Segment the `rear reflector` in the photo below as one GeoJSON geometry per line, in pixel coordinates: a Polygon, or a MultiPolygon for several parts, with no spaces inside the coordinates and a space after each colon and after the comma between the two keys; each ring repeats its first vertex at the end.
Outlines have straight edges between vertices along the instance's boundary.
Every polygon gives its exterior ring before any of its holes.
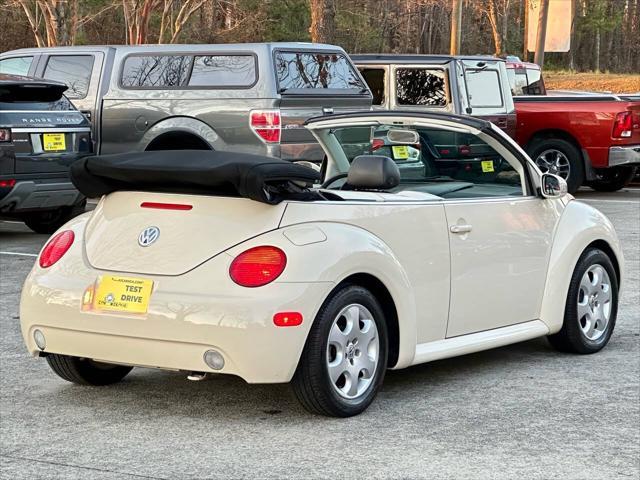
{"type": "Polygon", "coordinates": [[[255,110],[250,112],[250,125],[252,129],[261,139],[267,143],[279,143],[281,136],[281,118],[279,110],[255,110]]]}
{"type": "Polygon", "coordinates": [[[43,268],[47,268],[55,264],[66,253],[73,243],[75,237],[74,232],[70,230],[66,230],[57,234],[52,238],[49,241],[45,246],[42,251],[39,258],[39,265],[43,268]]]}
{"type": "Polygon", "coordinates": [[[184,204],[163,203],[155,202],[144,202],[139,205],[143,208],[159,209],[172,210],[190,210],[194,207],[192,205],[184,204]]]}
{"type": "Polygon", "coordinates": [[[265,285],[275,280],[283,271],[286,265],[286,254],[280,249],[273,246],[260,246],[249,249],[238,255],[233,261],[230,266],[229,273],[232,280],[237,284],[246,287],[257,287],[265,285]]]}
{"type": "Polygon", "coordinates": [[[302,324],[303,318],[302,314],[298,312],[279,312],[274,315],[273,320],[274,324],[279,327],[298,326],[302,324]]]}

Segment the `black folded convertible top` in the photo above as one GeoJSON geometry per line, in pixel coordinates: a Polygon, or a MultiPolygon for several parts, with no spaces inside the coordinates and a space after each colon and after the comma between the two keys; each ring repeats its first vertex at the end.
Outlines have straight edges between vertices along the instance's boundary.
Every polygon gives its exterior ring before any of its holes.
{"type": "Polygon", "coordinates": [[[96,197],[116,191],[148,191],[244,197],[275,205],[286,198],[316,197],[313,193],[303,188],[299,184],[310,184],[320,179],[319,173],[308,167],[275,158],[249,154],[218,151],[179,150],[175,151],[154,151],[86,157],[74,163],[71,168],[71,179],[76,188],[87,197],[96,197]]]}

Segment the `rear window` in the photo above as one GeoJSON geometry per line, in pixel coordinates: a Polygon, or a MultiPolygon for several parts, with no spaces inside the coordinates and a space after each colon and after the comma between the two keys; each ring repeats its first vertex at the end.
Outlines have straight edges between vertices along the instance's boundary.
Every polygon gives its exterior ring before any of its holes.
{"type": "Polygon", "coordinates": [[[466,69],[466,84],[469,101],[470,106],[479,108],[488,107],[503,107],[503,101],[498,70],[479,69],[466,69]]]}
{"type": "Polygon", "coordinates": [[[243,88],[252,86],[257,81],[256,58],[252,55],[132,55],[125,59],[121,77],[121,85],[125,87],[150,89],[200,87],[238,87],[243,88]]]}
{"type": "Polygon", "coordinates": [[[345,55],[339,53],[305,52],[276,52],[275,58],[277,79],[280,91],[303,89],[354,89],[361,90],[366,88],[362,82],[355,69],[345,55]]]}
{"type": "Polygon", "coordinates": [[[0,60],[0,73],[7,74],[27,76],[33,59],[33,56],[26,56],[24,57],[20,57],[8,58],[0,60]]]}
{"type": "Polygon", "coordinates": [[[43,76],[47,79],[59,81],[66,84],[69,88],[66,93],[69,98],[76,99],[86,98],[91,79],[91,75],[93,67],[94,59],[94,55],[56,55],[49,58],[43,76]]]}
{"type": "Polygon", "coordinates": [[[56,111],[75,110],[70,102],[62,93],[64,91],[63,87],[36,85],[28,84],[22,84],[0,85],[0,110],[15,110],[56,111]]]}
{"type": "Polygon", "coordinates": [[[445,73],[441,70],[432,70],[421,68],[398,68],[396,71],[396,92],[397,104],[402,105],[427,106],[434,107],[443,107],[447,105],[447,97],[445,81],[445,73]]]}

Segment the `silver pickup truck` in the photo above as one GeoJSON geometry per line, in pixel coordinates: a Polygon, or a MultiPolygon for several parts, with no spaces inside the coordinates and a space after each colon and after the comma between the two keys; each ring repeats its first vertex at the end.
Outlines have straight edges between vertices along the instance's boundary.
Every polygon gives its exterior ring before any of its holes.
{"type": "Polygon", "coordinates": [[[365,82],[345,52],[338,46],[305,43],[258,43],[254,44],[125,46],[90,46],[22,49],[0,54],[0,72],[32,76],[61,81],[70,86],[67,95],[77,108],[91,119],[96,152],[101,154],[148,150],[191,149],[230,150],[269,155],[291,160],[321,160],[322,154],[312,137],[301,125],[306,119],[317,115],[367,109],[371,106],[372,96],[365,82]]]}

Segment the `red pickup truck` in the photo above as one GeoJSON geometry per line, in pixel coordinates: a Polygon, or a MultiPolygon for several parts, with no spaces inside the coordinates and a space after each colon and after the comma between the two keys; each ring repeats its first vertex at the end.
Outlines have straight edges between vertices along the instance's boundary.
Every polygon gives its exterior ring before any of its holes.
{"type": "Polygon", "coordinates": [[[517,116],[516,139],[534,160],[543,172],[548,171],[559,174],[567,180],[570,192],[574,192],[583,184],[601,191],[614,191],[620,189],[633,177],[636,167],[640,165],[640,95],[621,95],[578,93],[565,95],[546,91],[537,64],[507,62],[507,71],[511,84],[517,116]]]}
{"type": "Polygon", "coordinates": [[[567,180],[569,191],[574,193],[583,183],[599,191],[614,191],[623,187],[634,175],[636,166],[640,165],[640,96],[532,96],[514,97],[517,117],[516,139],[525,149],[541,170],[559,174],[567,180]]]}

